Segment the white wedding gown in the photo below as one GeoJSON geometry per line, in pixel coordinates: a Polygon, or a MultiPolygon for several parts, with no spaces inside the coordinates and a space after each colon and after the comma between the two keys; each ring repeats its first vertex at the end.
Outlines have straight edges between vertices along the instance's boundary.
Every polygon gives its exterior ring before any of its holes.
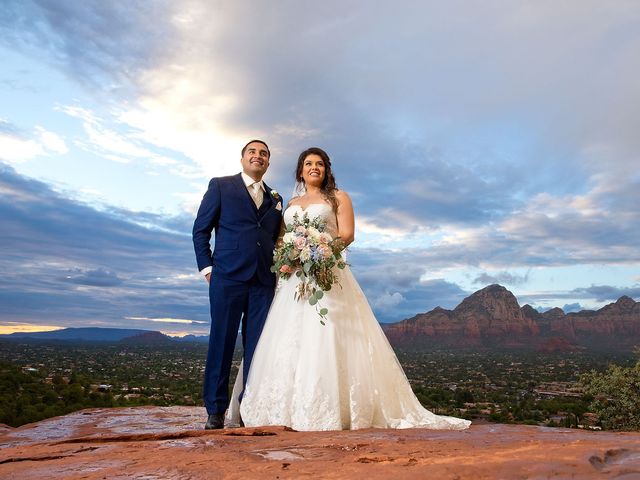
{"type": "MultiPolygon", "coordinates": [[[[370,428],[395,428],[466,429],[472,422],[452,417],[435,415],[422,406],[412,391],[405,374],[351,271],[337,269],[339,283],[326,293],[319,304],[329,310],[325,324],[321,324],[316,308],[304,300],[296,301],[293,296],[299,280],[294,274],[287,280],[280,280],[261,336],[255,351],[244,395],[239,409],[245,426],[285,425],[297,430],[311,431],[370,428]]],[[[306,212],[310,217],[321,216],[327,221],[327,231],[335,237],[337,229],[335,216],[329,204],[312,204],[305,210],[295,204],[284,212],[285,223],[291,223],[295,213],[301,215],[306,212]]],[[[238,425],[238,397],[242,387],[242,366],[234,387],[226,422],[228,426],[238,425]]]]}

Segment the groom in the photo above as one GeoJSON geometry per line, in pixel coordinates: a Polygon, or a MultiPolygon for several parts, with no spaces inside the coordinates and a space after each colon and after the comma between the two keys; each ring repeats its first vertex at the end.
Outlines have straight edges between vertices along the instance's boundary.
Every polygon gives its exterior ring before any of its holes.
{"type": "Polygon", "coordinates": [[[274,294],[275,276],[270,270],[275,242],[279,233],[282,206],[280,196],[263,183],[262,178],[269,166],[270,150],[263,140],[251,140],[241,151],[242,173],[232,176],[212,178],[199,208],[193,229],[193,240],[198,267],[209,283],[211,326],[208,352],[204,376],[204,401],[208,414],[206,429],[219,429],[224,427],[224,415],[229,403],[229,375],[238,330],[242,320],[242,340],[244,352],[244,383],[247,378],[252,357],[264,324],[274,294]],[[215,230],[214,252],[211,251],[210,240],[215,230]]]}

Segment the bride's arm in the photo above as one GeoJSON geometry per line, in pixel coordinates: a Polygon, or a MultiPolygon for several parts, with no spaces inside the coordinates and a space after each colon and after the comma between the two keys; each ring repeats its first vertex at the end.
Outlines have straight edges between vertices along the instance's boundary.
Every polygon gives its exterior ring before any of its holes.
{"type": "Polygon", "coordinates": [[[354,241],[355,229],[354,211],[350,197],[346,192],[340,190],[336,192],[336,198],[338,202],[338,206],[336,214],[338,229],[338,235],[346,247],[354,241]]]}
{"type": "Polygon", "coordinates": [[[276,240],[275,245],[276,248],[280,247],[283,243],[283,237],[285,233],[285,224],[284,219],[281,219],[280,227],[278,235],[276,240]]]}

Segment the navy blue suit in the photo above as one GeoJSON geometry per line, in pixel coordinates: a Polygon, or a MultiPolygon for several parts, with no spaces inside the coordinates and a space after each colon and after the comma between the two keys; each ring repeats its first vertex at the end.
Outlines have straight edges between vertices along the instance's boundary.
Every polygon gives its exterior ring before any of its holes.
{"type": "Polygon", "coordinates": [[[272,264],[274,245],[280,230],[281,212],[277,207],[278,199],[274,199],[265,183],[264,203],[257,209],[240,174],[232,176],[213,178],[202,200],[193,228],[193,241],[199,270],[213,266],[209,287],[211,314],[211,329],[204,381],[204,402],[209,414],[224,413],[229,403],[229,373],[238,330],[242,320],[242,336],[244,351],[244,378],[246,382],[252,357],[273,297],[276,279],[270,268],[272,264]],[[210,238],[215,230],[214,252],[211,251],[210,238]]]}

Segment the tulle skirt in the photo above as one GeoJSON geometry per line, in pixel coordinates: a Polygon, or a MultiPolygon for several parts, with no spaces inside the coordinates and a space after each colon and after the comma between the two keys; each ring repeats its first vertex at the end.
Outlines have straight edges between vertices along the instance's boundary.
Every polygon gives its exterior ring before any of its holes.
{"type": "Polygon", "coordinates": [[[260,339],[254,355],[241,405],[238,408],[238,397],[242,388],[242,367],[236,382],[226,420],[228,425],[239,424],[239,411],[246,426],[286,425],[296,430],[310,431],[371,428],[403,428],[418,427],[436,429],[464,429],[471,425],[469,421],[452,417],[436,415],[422,407],[412,390],[399,362],[352,273],[348,268],[337,270],[338,282],[320,301],[318,308],[326,307],[328,311],[324,326],[320,321],[317,309],[305,300],[293,300],[299,280],[295,275],[286,280],[280,280],[260,339]]]}

